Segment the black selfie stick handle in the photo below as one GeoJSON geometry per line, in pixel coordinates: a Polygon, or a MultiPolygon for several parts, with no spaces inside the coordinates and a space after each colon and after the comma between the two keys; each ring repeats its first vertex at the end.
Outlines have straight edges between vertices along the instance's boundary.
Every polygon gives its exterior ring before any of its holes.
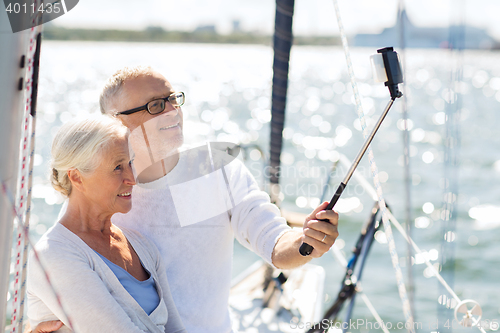
{"type": "MultiPolygon", "coordinates": [[[[342,183],[341,182],[330,202],[326,208],[326,210],[332,210],[336,203],[340,197],[346,186],[346,184],[342,183]]],[[[303,256],[307,256],[311,254],[314,249],[312,246],[306,243],[302,243],[302,244],[299,249],[299,253],[303,256]]],[[[320,220],[322,221],[329,222],[328,220],[320,220]]]]}

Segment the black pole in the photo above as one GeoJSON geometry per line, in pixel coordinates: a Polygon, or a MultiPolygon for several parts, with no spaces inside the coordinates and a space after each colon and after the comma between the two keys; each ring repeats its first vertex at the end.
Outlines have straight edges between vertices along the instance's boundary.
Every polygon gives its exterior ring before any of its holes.
{"type": "Polygon", "coordinates": [[[274,49],[273,75],[272,88],[272,109],[270,144],[270,171],[271,193],[271,199],[276,203],[279,193],[273,193],[273,187],[275,188],[279,183],[280,158],[282,147],[282,134],[284,126],[287,95],[288,79],[290,52],[293,41],[292,24],[293,20],[294,0],[276,0],[276,7],[275,30],[273,43],[274,49]]]}
{"type": "Polygon", "coordinates": [[[42,36],[43,34],[39,33],[36,38],[37,39],[36,44],[36,48],[34,56],[32,83],[31,102],[31,108],[30,113],[32,117],[36,117],[36,110],[37,102],[38,88],[39,72],[40,56],[42,36]]]}

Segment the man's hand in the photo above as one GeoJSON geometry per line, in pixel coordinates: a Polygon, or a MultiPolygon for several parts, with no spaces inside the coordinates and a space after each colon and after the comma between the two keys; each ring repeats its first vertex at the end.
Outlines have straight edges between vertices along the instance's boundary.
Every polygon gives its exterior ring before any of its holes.
{"type": "Polygon", "coordinates": [[[307,217],[303,227],[303,233],[302,242],[306,243],[312,246],[314,249],[310,256],[314,258],[320,257],[329,250],[334,243],[339,234],[337,229],[338,225],[338,213],[332,210],[325,210],[329,202],[324,202],[319,206],[307,217]],[[328,220],[328,222],[324,221],[319,220],[328,220]]]}
{"type": "MultiPolygon", "coordinates": [[[[32,333],[48,333],[56,331],[62,327],[63,323],[62,322],[58,320],[53,320],[55,321],[49,321],[43,322],[37,325],[31,332],[32,333]]],[[[25,331],[25,333],[29,333],[31,331],[25,331]]]]}
{"type": "Polygon", "coordinates": [[[314,210],[311,214],[307,216],[302,231],[293,230],[285,233],[278,241],[275,246],[272,256],[272,262],[277,268],[284,269],[291,269],[302,265],[310,261],[311,259],[320,257],[329,250],[334,243],[339,234],[337,230],[338,220],[338,214],[332,210],[324,211],[329,202],[325,202],[314,210]],[[314,247],[313,252],[308,256],[303,256],[299,253],[299,249],[303,241],[314,247]],[[319,219],[325,219],[330,222],[319,221],[319,219]]]}

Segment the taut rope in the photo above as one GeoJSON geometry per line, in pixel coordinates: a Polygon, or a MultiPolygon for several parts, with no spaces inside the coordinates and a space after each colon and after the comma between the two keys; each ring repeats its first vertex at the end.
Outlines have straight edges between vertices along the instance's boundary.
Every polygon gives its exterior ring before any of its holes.
{"type": "MultiPolygon", "coordinates": [[[[406,289],[401,268],[399,264],[399,258],[397,253],[386,205],[378,175],[378,169],[376,165],[372,149],[369,146],[368,152],[370,167],[382,215],[382,219],[391,257],[391,259],[395,272],[399,294],[403,304],[403,310],[406,322],[406,326],[409,332],[415,332],[413,322],[414,322],[406,289]]],[[[341,18],[340,11],[338,5],[337,0],[333,0],[338,24],[341,36],[342,43],[346,58],[348,70],[351,81],[357,109],[358,116],[360,121],[364,137],[367,138],[369,134],[366,124],[364,113],[362,108],[361,101],[355,78],[346,35],[341,18]]]]}

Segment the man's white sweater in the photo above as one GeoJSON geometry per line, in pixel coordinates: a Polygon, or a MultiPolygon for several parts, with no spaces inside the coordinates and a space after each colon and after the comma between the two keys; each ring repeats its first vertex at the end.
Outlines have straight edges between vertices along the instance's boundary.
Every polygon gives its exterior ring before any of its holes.
{"type": "Polygon", "coordinates": [[[242,163],[223,152],[205,146],[181,152],[179,161],[173,170],[164,177],[153,182],[135,186],[132,195],[133,208],[128,214],[115,214],[112,219],[114,224],[137,230],[156,244],[166,264],[168,278],[173,298],[185,327],[188,332],[222,333],[231,331],[228,303],[231,275],[234,238],[272,265],[272,252],[277,241],[282,234],[289,230],[277,207],[270,203],[269,196],[259,189],[254,179],[248,170],[242,163]]]}

